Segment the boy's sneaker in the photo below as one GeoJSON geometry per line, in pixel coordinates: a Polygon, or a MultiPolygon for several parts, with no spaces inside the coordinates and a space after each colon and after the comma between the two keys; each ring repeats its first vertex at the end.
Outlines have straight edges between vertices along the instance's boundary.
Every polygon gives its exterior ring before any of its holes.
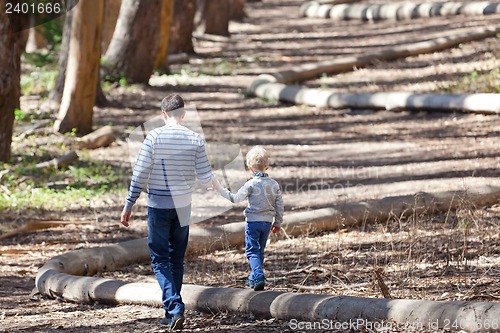
{"type": "Polygon", "coordinates": [[[265,283],[265,279],[266,278],[262,277],[254,280],[254,285],[253,287],[254,291],[259,291],[264,290],[265,283]]]}
{"type": "Polygon", "coordinates": [[[160,322],[160,324],[164,325],[168,325],[170,326],[170,330],[179,330],[183,328],[184,320],[185,322],[185,317],[182,315],[176,315],[172,318],[164,317],[160,322]]]}
{"type": "Polygon", "coordinates": [[[185,317],[182,315],[176,315],[172,318],[170,326],[171,331],[172,330],[179,330],[183,329],[183,325],[185,320],[185,317]]]}
{"type": "Polygon", "coordinates": [[[254,288],[254,280],[248,279],[247,279],[245,283],[245,287],[246,286],[252,289],[254,288]]]}

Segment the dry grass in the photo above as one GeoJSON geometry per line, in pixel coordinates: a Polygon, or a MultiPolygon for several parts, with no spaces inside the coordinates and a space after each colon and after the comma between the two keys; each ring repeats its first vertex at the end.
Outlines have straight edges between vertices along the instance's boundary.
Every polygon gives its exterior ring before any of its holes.
{"type": "MultiPolygon", "coordinates": [[[[500,251],[498,244],[500,233],[498,213],[500,206],[484,210],[475,208],[464,202],[459,209],[439,216],[413,215],[406,218],[394,218],[383,224],[365,225],[355,229],[346,229],[331,233],[314,233],[290,239],[283,236],[271,237],[266,252],[266,268],[269,289],[286,291],[324,293],[335,295],[350,295],[372,297],[383,297],[380,287],[382,280],[392,298],[402,298],[440,300],[496,300],[500,298],[498,282],[500,271],[498,267],[500,251]]],[[[249,270],[243,248],[220,251],[188,260],[186,268],[186,282],[213,286],[242,287],[249,270]]]]}
{"type": "MultiPolygon", "coordinates": [[[[367,224],[354,228],[325,233],[314,232],[298,237],[287,238],[283,233],[271,236],[267,246],[265,268],[268,290],[384,298],[383,288],[393,298],[437,300],[472,300],[495,301],[500,299],[500,287],[498,283],[500,276],[500,205],[485,209],[477,209],[465,200],[459,209],[439,215],[413,215],[391,219],[382,224],[367,224]]],[[[219,287],[242,287],[250,270],[242,247],[227,249],[186,259],[185,283],[219,287]]],[[[110,273],[115,278],[137,281],[139,275],[143,281],[155,282],[149,265],[136,267],[129,267],[120,272],[110,273]]]]}

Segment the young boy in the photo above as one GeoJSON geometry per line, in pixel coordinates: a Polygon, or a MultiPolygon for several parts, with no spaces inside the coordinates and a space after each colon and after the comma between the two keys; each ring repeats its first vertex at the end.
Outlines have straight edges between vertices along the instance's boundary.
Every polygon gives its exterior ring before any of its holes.
{"type": "Polygon", "coordinates": [[[250,264],[251,272],[246,282],[246,286],[252,288],[256,291],[263,290],[265,285],[265,277],[262,267],[264,259],[264,251],[268,236],[271,230],[275,233],[279,232],[283,218],[284,206],[279,184],[265,173],[269,166],[269,156],[266,150],[260,146],[255,146],[248,153],[246,157],[246,163],[250,170],[253,174],[253,178],[249,180],[239,189],[237,193],[233,193],[221,186],[219,182],[215,179],[213,181],[213,187],[225,198],[234,203],[242,202],[248,196],[248,205],[244,212],[246,220],[245,241],[246,247],[245,252],[250,264]]]}

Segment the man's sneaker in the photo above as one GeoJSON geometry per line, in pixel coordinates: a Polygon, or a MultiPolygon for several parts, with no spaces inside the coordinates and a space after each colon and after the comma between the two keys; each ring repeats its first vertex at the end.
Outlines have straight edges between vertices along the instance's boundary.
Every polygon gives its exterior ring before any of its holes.
{"type": "Polygon", "coordinates": [[[171,318],[165,317],[164,316],[160,322],[160,324],[165,325],[170,325],[171,323],[171,318]]]}
{"type": "Polygon", "coordinates": [[[252,289],[254,288],[254,280],[248,279],[247,279],[245,283],[245,287],[246,286],[252,289]]]}
{"type": "Polygon", "coordinates": [[[264,290],[265,283],[265,279],[266,278],[262,277],[254,280],[254,285],[253,287],[254,291],[259,291],[264,290]]]}
{"type": "Polygon", "coordinates": [[[183,325],[185,320],[185,317],[182,315],[176,315],[172,318],[170,326],[171,331],[172,330],[179,330],[183,329],[183,325]]]}

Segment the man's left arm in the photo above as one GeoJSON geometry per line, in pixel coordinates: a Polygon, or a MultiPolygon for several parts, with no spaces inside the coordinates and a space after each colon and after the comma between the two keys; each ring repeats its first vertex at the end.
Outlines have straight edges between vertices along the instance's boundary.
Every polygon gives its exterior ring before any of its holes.
{"type": "Polygon", "coordinates": [[[203,140],[199,146],[198,146],[195,159],[195,165],[197,178],[203,187],[207,188],[210,187],[212,183],[213,175],[210,163],[207,156],[205,146],[203,140]]]}

